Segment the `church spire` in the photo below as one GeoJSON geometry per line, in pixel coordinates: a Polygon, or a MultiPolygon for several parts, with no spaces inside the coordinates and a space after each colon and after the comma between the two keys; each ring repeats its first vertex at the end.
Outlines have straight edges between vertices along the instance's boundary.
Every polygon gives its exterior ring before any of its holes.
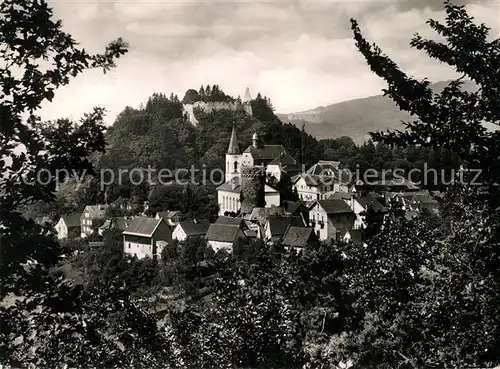
{"type": "Polygon", "coordinates": [[[234,124],[233,125],[230,141],[228,149],[227,154],[240,154],[240,151],[236,134],[236,132],[234,124]]]}

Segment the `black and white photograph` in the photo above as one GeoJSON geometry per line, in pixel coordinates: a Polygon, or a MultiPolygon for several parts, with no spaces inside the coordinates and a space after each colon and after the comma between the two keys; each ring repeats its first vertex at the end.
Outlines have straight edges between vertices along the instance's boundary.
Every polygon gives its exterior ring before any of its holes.
{"type": "Polygon", "coordinates": [[[500,369],[500,1],[489,0],[0,0],[0,365],[0,369],[456,369],[500,369]]]}

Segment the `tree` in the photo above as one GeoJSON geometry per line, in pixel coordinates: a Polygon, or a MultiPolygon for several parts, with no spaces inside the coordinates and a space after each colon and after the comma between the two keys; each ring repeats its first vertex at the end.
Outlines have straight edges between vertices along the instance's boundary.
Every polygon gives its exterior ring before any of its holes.
{"type": "Polygon", "coordinates": [[[499,124],[500,120],[500,92],[497,85],[500,75],[500,39],[488,41],[490,28],[483,24],[477,25],[472,17],[468,15],[464,7],[454,5],[449,1],[445,1],[446,20],[444,24],[431,19],[427,22],[444,40],[443,42],[425,39],[417,34],[411,41],[410,45],[419,50],[423,50],[431,57],[454,68],[462,76],[453,81],[440,93],[434,93],[430,87],[430,81],[426,80],[419,81],[405,74],[377,45],[369,43],[363,36],[357,22],[351,18],[352,28],[358,49],[364,56],[372,71],[387,82],[388,87],[383,93],[393,99],[400,109],[418,117],[414,122],[406,122],[406,131],[372,133],[372,137],[377,141],[382,141],[390,145],[403,146],[415,144],[436,149],[443,148],[457,154],[470,168],[482,169],[481,179],[487,184],[498,182],[499,176],[498,167],[500,163],[500,132],[487,132],[482,123],[486,121],[499,124]],[[464,91],[461,87],[463,78],[470,78],[479,88],[474,92],[464,91]]]}
{"type": "Polygon", "coordinates": [[[103,54],[91,54],[77,47],[76,41],[68,34],[62,31],[61,21],[52,21],[52,11],[44,1],[25,0],[21,1],[8,0],[0,3],[0,43],[2,47],[0,53],[5,64],[0,73],[0,82],[3,87],[0,109],[0,157],[10,159],[11,165],[0,164],[0,173],[3,179],[0,183],[0,210],[1,246],[2,294],[7,293],[13,285],[7,288],[16,273],[25,274],[21,265],[33,256],[41,262],[54,262],[54,257],[46,257],[40,254],[50,254],[56,247],[52,238],[43,235],[39,227],[24,221],[16,210],[21,206],[42,201],[54,201],[56,180],[60,182],[68,177],[68,173],[80,176],[94,170],[88,156],[93,152],[104,151],[103,118],[104,110],[98,107],[91,113],[85,115],[79,124],[66,120],[44,123],[34,114],[44,101],[51,101],[57,88],[69,83],[70,79],[89,68],[102,68],[106,71],[115,66],[114,60],[127,51],[127,45],[120,39],[109,44],[103,54]],[[43,62],[51,67],[45,70],[38,66],[43,62]],[[15,153],[19,146],[26,148],[22,153],[15,153]],[[21,118],[24,114],[30,115],[26,122],[21,118]],[[46,178],[41,182],[41,172],[46,178]]]}
{"type": "MultiPolygon", "coordinates": [[[[341,361],[353,360],[355,368],[374,367],[397,367],[412,368],[446,366],[459,367],[495,366],[500,360],[500,354],[497,348],[500,333],[495,320],[499,313],[497,298],[499,261],[498,252],[500,227],[498,211],[494,210],[492,196],[485,201],[471,185],[457,184],[446,187],[445,201],[441,201],[442,219],[426,215],[407,221],[402,209],[391,208],[381,229],[371,233],[366,245],[348,246],[344,251],[348,266],[343,283],[351,292],[353,317],[342,335],[330,338],[321,353],[330,353],[327,365],[336,365],[341,361]]],[[[447,17],[444,25],[430,19],[428,23],[445,39],[445,43],[426,40],[417,35],[410,45],[427,52],[430,56],[450,65],[480,86],[477,92],[462,92],[460,79],[451,83],[439,94],[433,93],[427,80],[419,81],[407,76],[377,47],[368,43],[363,37],[356,21],[351,20],[356,43],[373,71],[388,82],[386,93],[405,111],[419,117],[407,125],[407,131],[371,134],[375,141],[407,148],[407,159],[415,164],[432,160],[435,164],[449,160],[441,156],[441,147],[450,152],[450,162],[455,153],[470,168],[481,168],[484,173],[483,181],[489,184],[497,180],[493,168],[498,162],[498,134],[486,132],[480,123],[484,120],[499,122],[498,90],[491,78],[499,78],[499,40],[487,42],[488,27],[475,25],[463,7],[452,5],[446,0],[445,7],[447,17]]]]}

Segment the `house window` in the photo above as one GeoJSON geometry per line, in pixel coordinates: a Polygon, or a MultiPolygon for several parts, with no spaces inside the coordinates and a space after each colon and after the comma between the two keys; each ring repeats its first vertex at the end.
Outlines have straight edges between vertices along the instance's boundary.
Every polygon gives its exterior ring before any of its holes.
{"type": "Polygon", "coordinates": [[[130,249],[131,248],[131,244],[129,242],[128,244],[128,248],[130,249]]]}

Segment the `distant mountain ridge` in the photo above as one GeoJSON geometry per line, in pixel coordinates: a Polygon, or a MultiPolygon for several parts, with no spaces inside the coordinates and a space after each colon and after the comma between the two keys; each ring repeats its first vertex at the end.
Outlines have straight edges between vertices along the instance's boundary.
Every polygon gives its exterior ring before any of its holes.
{"type": "MultiPolygon", "coordinates": [[[[401,111],[391,99],[382,95],[376,95],[364,98],[355,99],[333,104],[326,107],[322,106],[301,112],[286,114],[277,114],[282,121],[292,123],[300,128],[304,123],[306,132],[319,139],[336,138],[344,136],[352,137],[355,142],[360,144],[369,138],[369,133],[382,130],[393,130],[405,128],[401,121],[408,121],[412,119],[411,115],[401,111]]],[[[437,93],[441,92],[448,84],[448,80],[431,84],[432,89],[437,93]]],[[[468,91],[473,91],[478,87],[470,81],[465,81],[462,88],[468,91]]],[[[495,126],[489,125],[491,129],[499,129],[495,126]]]]}

